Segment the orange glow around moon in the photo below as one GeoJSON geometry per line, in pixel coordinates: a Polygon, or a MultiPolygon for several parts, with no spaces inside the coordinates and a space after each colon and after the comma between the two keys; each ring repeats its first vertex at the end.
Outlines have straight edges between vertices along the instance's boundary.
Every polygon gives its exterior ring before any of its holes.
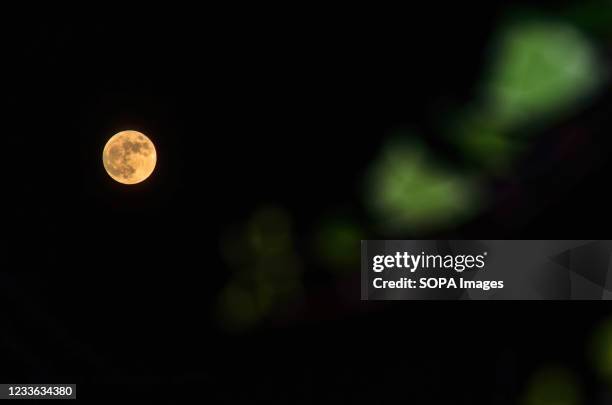
{"type": "Polygon", "coordinates": [[[125,184],[134,184],[142,182],[150,176],[155,168],[157,157],[155,147],[149,138],[140,132],[131,130],[119,132],[110,138],[106,144],[103,151],[103,161],[104,167],[109,176],[118,182],[125,184]]]}

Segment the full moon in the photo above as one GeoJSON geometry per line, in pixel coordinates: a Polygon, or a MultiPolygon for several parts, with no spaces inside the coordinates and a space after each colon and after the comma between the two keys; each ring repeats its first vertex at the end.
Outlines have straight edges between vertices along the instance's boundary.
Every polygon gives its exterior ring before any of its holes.
{"type": "Polygon", "coordinates": [[[155,167],[157,158],[155,147],[149,138],[140,132],[131,130],[119,132],[110,138],[106,144],[103,151],[103,165],[109,176],[118,182],[125,184],[134,184],[142,182],[151,175],[155,167]]]}

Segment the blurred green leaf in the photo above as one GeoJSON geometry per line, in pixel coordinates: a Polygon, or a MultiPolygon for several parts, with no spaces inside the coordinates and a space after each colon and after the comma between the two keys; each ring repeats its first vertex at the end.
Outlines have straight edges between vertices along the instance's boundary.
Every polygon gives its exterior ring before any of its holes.
{"type": "Polygon", "coordinates": [[[318,227],[315,237],[315,244],[316,256],[331,270],[339,272],[354,270],[359,271],[360,255],[360,248],[361,240],[365,238],[364,232],[356,223],[347,219],[335,218],[324,222],[318,227]]]}
{"type": "Polygon", "coordinates": [[[555,22],[534,20],[514,23],[502,35],[496,51],[488,84],[486,88],[486,100],[492,118],[498,120],[500,128],[513,129],[535,120],[544,120],[573,106],[590,94],[601,84],[603,70],[597,59],[595,49],[587,38],[571,25],[555,22]]]}
{"type": "Polygon", "coordinates": [[[477,182],[465,175],[444,167],[419,144],[402,142],[396,139],[387,144],[381,156],[373,165],[368,174],[366,192],[366,202],[382,227],[388,230],[399,230],[417,232],[439,229],[462,222],[476,211],[481,205],[482,192],[477,182]]]}

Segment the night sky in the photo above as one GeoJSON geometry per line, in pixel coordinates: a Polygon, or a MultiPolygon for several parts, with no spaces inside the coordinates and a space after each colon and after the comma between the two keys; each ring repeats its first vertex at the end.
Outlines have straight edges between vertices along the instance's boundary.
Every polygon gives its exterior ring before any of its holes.
{"type": "MultiPolygon", "coordinates": [[[[80,397],[113,398],[112,390],[134,398],[193,394],[216,400],[284,398],[288,403],[386,400],[400,395],[427,403],[505,403],[523,388],[524,376],[543,361],[565,361],[588,375],[581,345],[595,321],[612,309],[601,303],[406,302],[385,304],[359,302],[358,272],[336,284],[313,256],[307,241],[320,217],[347,214],[367,224],[360,179],[390,131],[408,126],[419,128],[427,144],[452,160],[454,155],[435,134],[445,111],[474,97],[486,54],[488,36],[501,19],[504,4],[488,4],[477,8],[454,5],[414,9],[395,19],[289,11],[277,17],[267,12],[208,10],[200,17],[80,19],[69,22],[49,18],[29,19],[8,29],[4,82],[3,227],[0,296],[4,326],[0,339],[3,382],[77,382],[80,397]],[[219,326],[214,304],[232,274],[220,253],[220,241],[229,228],[246,223],[257,206],[280,205],[292,215],[297,251],[303,259],[303,296],[277,315],[246,331],[231,333],[219,326]],[[142,184],[124,187],[105,174],[100,155],[107,139],[126,128],[141,131],[154,141],[159,159],[154,174],[142,184]]],[[[610,90],[601,92],[588,106],[548,127],[511,177],[489,182],[497,198],[469,223],[419,236],[459,238],[603,239],[609,236],[610,140],[610,90]]],[[[415,235],[390,234],[365,224],[366,239],[411,237],[415,235]]]]}

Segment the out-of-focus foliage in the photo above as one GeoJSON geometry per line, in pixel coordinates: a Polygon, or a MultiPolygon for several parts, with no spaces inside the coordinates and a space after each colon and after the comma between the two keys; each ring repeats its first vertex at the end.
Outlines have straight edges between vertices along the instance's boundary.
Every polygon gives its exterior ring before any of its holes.
{"type": "Polygon", "coordinates": [[[573,374],[569,371],[563,368],[550,367],[540,370],[533,375],[530,380],[522,404],[525,405],[578,405],[582,404],[580,391],[578,382],[573,374]]]}
{"type": "Polygon", "coordinates": [[[612,383],[612,319],[607,319],[601,323],[595,332],[590,347],[589,353],[591,360],[600,376],[610,383],[612,383]]]}
{"type": "Polygon", "coordinates": [[[226,261],[233,271],[232,277],[222,292],[219,301],[219,317],[225,327],[230,330],[240,330],[253,326],[285,303],[295,298],[301,290],[301,275],[300,262],[295,251],[292,235],[290,217],[284,210],[274,207],[267,207],[257,210],[245,227],[236,229],[228,233],[222,242],[221,250],[226,261]]]}
{"type": "Polygon", "coordinates": [[[521,150],[523,150],[525,142],[504,132],[497,121],[481,111],[472,108],[466,110],[460,115],[451,120],[451,124],[449,141],[455,145],[465,161],[476,168],[497,174],[504,172],[509,169],[521,150]]]}
{"type": "Polygon", "coordinates": [[[359,271],[360,255],[360,241],[366,237],[364,232],[357,223],[346,218],[339,217],[323,221],[316,231],[314,246],[317,256],[322,264],[332,271],[340,272],[359,271]]]}
{"type": "Polygon", "coordinates": [[[498,120],[498,128],[512,130],[537,121],[545,121],[555,114],[564,112],[569,108],[575,106],[594,91],[602,81],[603,76],[602,69],[597,59],[595,50],[590,41],[572,26],[564,23],[538,20],[516,22],[504,30],[494,51],[489,80],[485,88],[485,97],[490,119],[498,120]]]}
{"type": "Polygon", "coordinates": [[[381,155],[371,168],[367,180],[366,202],[381,226],[386,230],[415,232],[428,231],[462,222],[475,212],[481,201],[481,190],[476,182],[468,176],[443,166],[421,145],[415,142],[410,143],[395,139],[386,145],[381,155]]]}
{"type": "Polygon", "coordinates": [[[528,148],[528,139],[525,135],[560,115],[575,111],[601,86],[605,78],[604,69],[596,54],[594,43],[571,24],[564,22],[530,18],[523,15],[500,30],[490,55],[489,68],[481,96],[452,119],[445,129],[448,138],[457,148],[466,162],[487,173],[496,175],[506,173],[519,158],[520,152],[528,148]]]}
{"type": "MultiPolygon", "coordinates": [[[[491,55],[490,68],[483,90],[482,98],[476,100],[452,121],[446,130],[448,137],[467,164],[487,175],[499,175],[508,171],[528,145],[524,134],[558,116],[574,110],[600,87],[604,79],[603,69],[596,55],[595,48],[588,38],[570,24],[563,22],[522,18],[501,29],[491,55]]],[[[450,227],[467,219],[486,203],[479,183],[462,173],[445,167],[421,146],[391,141],[368,173],[366,201],[377,222],[387,231],[407,231],[413,234],[450,227]]]]}
{"type": "MultiPolygon", "coordinates": [[[[452,113],[452,119],[443,120],[445,139],[456,149],[458,162],[465,163],[470,172],[448,166],[423,145],[407,135],[389,138],[382,151],[366,172],[364,200],[374,222],[384,233],[414,236],[450,228],[470,219],[487,203],[482,179],[508,174],[532,141],[526,135],[565,114],[576,112],[604,84],[606,70],[597,55],[594,37],[611,38],[612,4],[604,0],[584,0],[547,19],[524,15],[509,20],[510,24],[502,24],[493,44],[481,93],[467,105],[452,113]]],[[[229,231],[222,243],[222,251],[232,275],[219,300],[219,316],[228,328],[239,330],[256,324],[301,291],[300,261],[294,248],[291,219],[283,209],[268,207],[256,211],[246,225],[229,231]]],[[[314,231],[313,249],[320,264],[329,270],[341,272],[359,268],[359,242],[367,237],[361,224],[345,216],[319,221],[314,231]]],[[[552,387],[567,376],[558,370],[534,376],[540,383],[531,386],[527,405],[549,404],[573,405],[571,387],[564,402],[542,402],[550,399],[544,387],[552,387]]],[[[597,364],[601,374],[612,380],[612,325],[597,343],[597,364]]]]}

